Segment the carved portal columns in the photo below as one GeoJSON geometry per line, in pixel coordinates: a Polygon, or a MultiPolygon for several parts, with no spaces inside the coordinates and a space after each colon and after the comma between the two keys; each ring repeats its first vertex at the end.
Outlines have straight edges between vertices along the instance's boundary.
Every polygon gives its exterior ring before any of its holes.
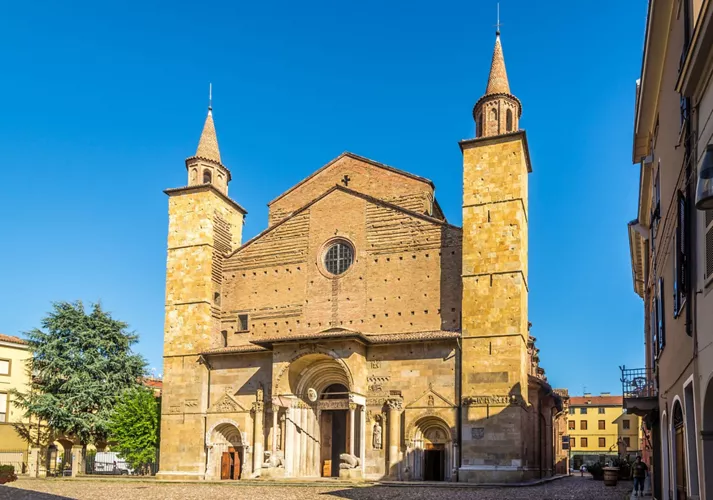
{"type": "Polygon", "coordinates": [[[253,471],[255,472],[260,471],[264,460],[263,445],[264,447],[264,401],[258,400],[253,404],[254,416],[253,441],[253,471]]]}
{"type": "Polygon", "coordinates": [[[348,453],[353,456],[355,455],[354,450],[355,452],[355,411],[357,406],[356,403],[349,403],[349,442],[348,453]]]}
{"type": "Polygon", "coordinates": [[[273,403],[272,406],[273,423],[272,428],[271,456],[275,458],[278,446],[278,440],[281,436],[281,434],[278,430],[279,420],[278,422],[279,407],[273,403]]]}
{"type": "Polygon", "coordinates": [[[283,450],[285,458],[285,475],[289,477],[293,476],[293,457],[294,445],[295,425],[295,408],[291,405],[287,407],[285,423],[285,445],[283,450]]]}
{"type": "Polygon", "coordinates": [[[402,401],[399,399],[391,399],[386,402],[387,406],[388,430],[388,437],[389,449],[387,467],[389,476],[396,478],[398,477],[398,470],[400,446],[400,419],[402,408],[402,401]]]}
{"type": "Polygon", "coordinates": [[[359,412],[360,420],[360,456],[360,464],[362,472],[362,477],[365,477],[366,471],[366,409],[364,405],[362,405],[359,412]]]}

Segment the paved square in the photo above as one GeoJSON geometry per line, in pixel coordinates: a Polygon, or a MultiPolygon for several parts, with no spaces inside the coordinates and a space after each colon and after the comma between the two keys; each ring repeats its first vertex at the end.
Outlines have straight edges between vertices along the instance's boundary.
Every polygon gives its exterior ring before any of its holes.
{"type": "Polygon", "coordinates": [[[186,499],[205,500],[211,498],[227,497],[237,499],[284,500],[333,499],[365,500],[372,499],[409,500],[562,500],[566,499],[589,500],[623,500],[631,490],[633,484],[628,481],[622,482],[616,487],[605,487],[601,481],[595,481],[590,478],[570,477],[540,486],[500,489],[430,487],[426,485],[420,486],[377,486],[369,485],[349,487],[334,484],[274,486],[251,483],[167,483],[127,479],[123,480],[69,480],[57,479],[39,480],[21,479],[8,486],[0,486],[0,499],[25,500],[29,499],[48,500],[61,498],[117,500],[164,499],[186,499]]]}

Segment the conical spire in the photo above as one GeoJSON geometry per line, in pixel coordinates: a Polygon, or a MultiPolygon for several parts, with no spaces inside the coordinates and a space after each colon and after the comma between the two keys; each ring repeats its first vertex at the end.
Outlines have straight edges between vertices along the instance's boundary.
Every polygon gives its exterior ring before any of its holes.
{"type": "Polygon", "coordinates": [[[218,143],[217,136],[212,115],[212,109],[209,107],[207,116],[199,142],[196,153],[196,157],[200,157],[220,163],[221,163],[220,153],[218,143]]]}
{"type": "Polygon", "coordinates": [[[508,81],[499,31],[496,34],[496,38],[488,83],[485,95],[502,94],[510,94],[509,82],[508,81]]]}

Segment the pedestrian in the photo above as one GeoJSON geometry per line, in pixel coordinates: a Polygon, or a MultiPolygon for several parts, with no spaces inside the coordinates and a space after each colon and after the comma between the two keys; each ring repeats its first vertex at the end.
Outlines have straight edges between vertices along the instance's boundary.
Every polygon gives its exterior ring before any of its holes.
{"type": "Polygon", "coordinates": [[[648,471],[648,466],[642,461],[641,456],[637,456],[635,462],[632,467],[632,474],[634,482],[634,496],[643,496],[643,492],[645,479],[648,471]]]}
{"type": "Polygon", "coordinates": [[[586,467],[584,464],[580,467],[581,477],[583,477],[585,470],[586,472],[586,467]]]}

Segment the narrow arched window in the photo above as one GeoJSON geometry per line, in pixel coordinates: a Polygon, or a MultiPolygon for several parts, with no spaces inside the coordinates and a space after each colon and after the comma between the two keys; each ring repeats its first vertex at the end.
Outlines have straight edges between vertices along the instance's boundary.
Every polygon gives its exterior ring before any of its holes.
{"type": "Polygon", "coordinates": [[[496,121],[497,119],[497,113],[496,109],[492,108],[490,112],[490,119],[496,121]]]}
{"type": "Polygon", "coordinates": [[[513,114],[511,109],[508,109],[506,113],[506,128],[507,132],[511,132],[513,129],[513,114]]]}
{"type": "Polygon", "coordinates": [[[211,183],[212,178],[210,170],[205,169],[203,173],[203,182],[204,184],[209,183],[211,183]]]}
{"type": "Polygon", "coordinates": [[[476,137],[481,137],[483,134],[483,116],[482,112],[478,114],[476,121],[476,137]]]}

